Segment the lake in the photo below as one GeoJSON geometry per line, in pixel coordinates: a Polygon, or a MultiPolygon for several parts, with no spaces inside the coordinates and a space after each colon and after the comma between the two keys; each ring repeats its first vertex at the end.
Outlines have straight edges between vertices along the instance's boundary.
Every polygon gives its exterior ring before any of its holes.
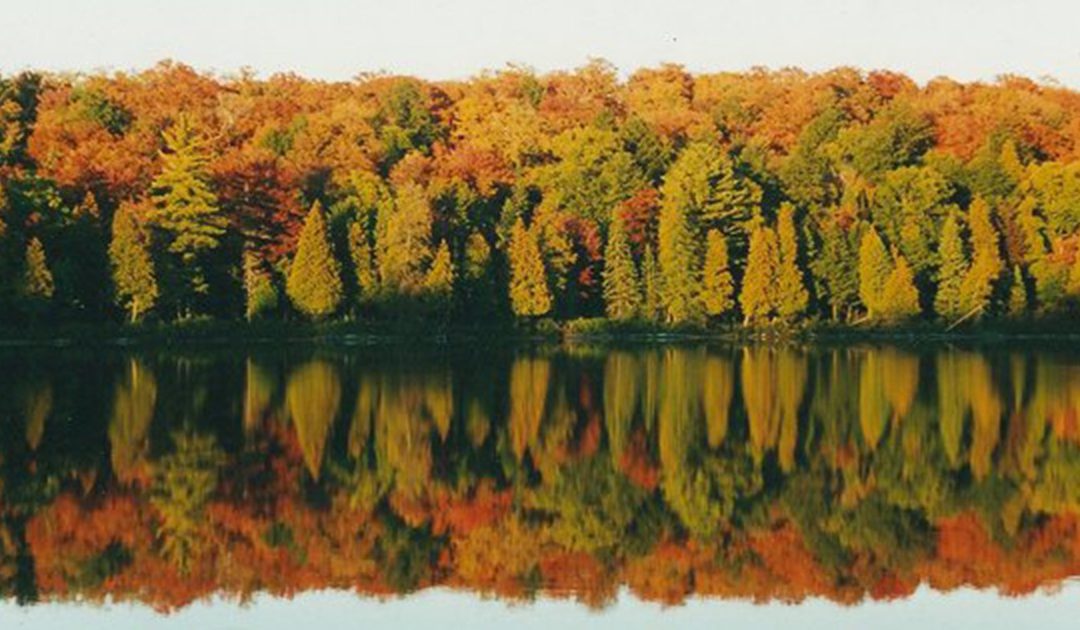
{"type": "Polygon", "coordinates": [[[1080,347],[1067,343],[942,343],[570,345],[319,346],[306,344],[148,348],[27,348],[0,350],[0,591],[0,623],[41,627],[293,627],[308,620],[332,628],[365,619],[374,623],[544,627],[735,624],[903,627],[915,622],[991,626],[1068,623],[1080,597],[1072,578],[1080,574],[1080,347]]]}

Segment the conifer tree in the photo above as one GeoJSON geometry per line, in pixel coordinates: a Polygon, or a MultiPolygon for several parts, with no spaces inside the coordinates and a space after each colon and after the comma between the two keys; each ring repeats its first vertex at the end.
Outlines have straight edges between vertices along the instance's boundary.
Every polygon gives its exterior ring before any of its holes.
{"type": "Polygon", "coordinates": [[[452,295],[455,275],[449,249],[447,244],[444,240],[438,247],[434,258],[424,280],[424,290],[428,296],[448,303],[452,295]]]}
{"type": "Polygon", "coordinates": [[[646,244],[642,258],[642,267],[641,272],[643,300],[643,316],[650,321],[657,321],[662,315],[662,296],[661,288],[662,280],[652,245],[646,244]]]}
{"type": "Polygon", "coordinates": [[[430,205],[422,189],[415,185],[408,185],[399,191],[395,208],[387,215],[383,241],[379,243],[379,264],[380,278],[384,287],[406,295],[415,294],[422,286],[426,270],[431,259],[431,233],[432,221],[430,205]]]}
{"type": "Polygon", "coordinates": [[[892,262],[883,242],[875,229],[871,225],[863,235],[859,250],[859,296],[867,310],[868,316],[872,318],[881,314],[884,287],[892,272],[892,262]]]}
{"type": "Polygon", "coordinates": [[[888,320],[895,321],[909,319],[920,314],[919,294],[914,282],[914,273],[903,254],[895,252],[895,264],[882,289],[881,304],[881,316],[888,320]]]}
{"type": "Polygon", "coordinates": [[[784,320],[790,320],[796,318],[806,310],[809,302],[809,294],[806,288],[803,274],[798,261],[799,255],[793,205],[786,203],[781,205],[777,219],[777,231],[779,252],[779,265],[777,283],[777,315],[784,320]]]}
{"type": "Polygon", "coordinates": [[[159,293],[154,265],[148,248],[146,235],[141,231],[131,210],[123,207],[114,214],[109,252],[112,275],[113,293],[117,304],[126,310],[130,321],[134,323],[155,306],[159,293]]]}
{"type": "Polygon", "coordinates": [[[247,251],[244,256],[245,317],[249,322],[274,311],[278,305],[278,293],[270,274],[263,266],[254,251],[247,251]]]}
{"type": "Polygon", "coordinates": [[[1021,269],[1019,265],[1015,265],[1012,282],[1010,287],[1008,309],[1009,315],[1013,317],[1021,317],[1026,313],[1028,306],[1027,286],[1021,269]]]}
{"type": "Polygon", "coordinates": [[[189,117],[182,114],[172,126],[162,134],[166,149],[161,153],[162,169],[151,185],[152,223],[164,234],[168,251],[180,257],[178,269],[184,295],[178,296],[178,302],[185,310],[190,308],[193,295],[207,294],[209,287],[200,259],[201,255],[217,248],[226,230],[226,219],[220,210],[217,197],[211,188],[208,166],[209,156],[189,117]]]}
{"type": "Polygon", "coordinates": [[[630,250],[630,246],[623,219],[618,213],[614,213],[610,226],[608,242],[605,251],[605,264],[603,274],[603,292],[607,317],[616,320],[627,320],[636,317],[640,314],[642,298],[639,287],[638,276],[630,250]]]}
{"type": "Polygon", "coordinates": [[[28,242],[25,255],[23,293],[29,299],[42,302],[47,301],[52,298],[55,289],[53,277],[47,263],[45,251],[39,239],[34,237],[28,242]]]}
{"type": "Polygon", "coordinates": [[[713,229],[707,233],[707,244],[702,283],[702,301],[706,314],[714,317],[723,315],[734,307],[734,281],[730,270],[727,243],[725,236],[719,229],[713,229]]]}
{"type": "Polygon", "coordinates": [[[357,287],[355,287],[357,302],[366,303],[374,297],[377,291],[377,272],[373,249],[368,238],[367,232],[363,225],[360,221],[353,221],[349,227],[348,240],[349,252],[357,287]]]}
{"type": "Polygon", "coordinates": [[[857,230],[843,225],[834,217],[828,217],[820,227],[820,244],[810,263],[820,297],[829,305],[833,319],[837,320],[850,315],[850,311],[858,302],[859,296],[858,257],[857,253],[858,247],[857,230]]]}
{"type": "Polygon", "coordinates": [[[968,268],[968,264],[961,236],[959,222],[955,214],[950,214],[943,225],[939,249],[940,263],[937,274],[937,291],[935,295],[934,306],[935,312],[944,319],[953,320],[963,316],[963,304],[961,298],[961,288],[968,268]]]}
{"type": "Polygon", "coordinates": [[[972,252],[972,263],[962,282],[961,291],[961,301],[965,313],[978,310],[983,314],[987,312],[996,282],[1000,276],[1003,268],[997,232],[992,223],[990,206],[984,201],[976,197],[969,209],[969,223],[972,252]]]}
{"type": "Polygon", "coordinates": [[[311,208],[302,230],[294,259],[290,268],[286,284],[286,293],[295,307],[309,317],[318,319],[330,315],[336,311],[342,299],[343,289],[339,264],[333,254],[329,238],[326,220],[320,204],[316,202],[311,208]]]}
{"type": "Polygon", "coordinates": [[[686,209],[668,196],[662,206],[659,219],[659,241],[658,260],[662,281],[660,293],[666,320],[671,323],[677,323],[692,319],[698,314],[700,264],[694,230],[686,209]]]}
{"type": "Polygon", "coordinates": [[[767,321],[776,311],[778,299],[779,248],[775,231],[765,226],[757,226],[751,234],[750,244],[743,284],[739,299],[744,318],[745,325],[767,321]]]}
{"type": "Polygon", "coordinates": [[[518,317],[538,317],[548,313],[552,305],[552,298],[547,282],[544,264],[537,241],[535,231],[526,229],[523,221],[519,218],[512,229],[509,247],[509,259],[511,275],[509,291],[512,310],[518,317]]]}

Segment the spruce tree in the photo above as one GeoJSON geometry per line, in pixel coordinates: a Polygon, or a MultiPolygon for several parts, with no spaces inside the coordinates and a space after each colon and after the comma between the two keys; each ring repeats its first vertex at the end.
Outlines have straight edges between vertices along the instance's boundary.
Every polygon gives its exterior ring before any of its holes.
{"type": "Polygon", "coordinates": [[[978,310],[984,315],[989,308],[995,285],[1003,270],[1003,263],[1001,258],[998,234],[992,222],[989,204],[977,197],[971,204],[968,217],[972,252],[972,263],[962,282],[961,291],[961,301],[965,313],[978,310]]]}
{"type": "Polygon", "coordinates": [[[544,264],[534,230],[525,229],[523,221],[519,218],[512,227],[509,248],[509,259],[511,275],[509,290],[511,305],[514,314],[520,317],[538,317],[548,313],[552,305],[552,298],[547,282],[544,264]]]}
{"type": "Polygon", "coordinates": [[[968,268],[968,264],[960,231],[959,222],[955,214],[950,214],[944,223],[939,248],[940,263],[937,274],[937,291],[935,295],[934,306],[935,311],[942,319],[953,320],[963,316],[963,304],[961,300],[961,288],[968,268]]]}
{"type": "Polygon", "coordinates": [[[714,317],[723,315],[732,309],[734,305],[734,281],[729,266],[729,258],[726,238],[720,230],[714,229],[708,232],[702,284],[703,285],[701,297],[706,314],[714,317]]]}
{"type": "Polygon", "coordinates": [[[629,241],[622,218],[616,211],[610,225],[608,242],[605,251],[605,262],[603,274],[603,291],[606,313],[609,318],[615,320],[627,320],[636,317],[640,314],[642,298],[640,293],[638,276],[631,253],[629,241]]]}
{"type": "Polygon", "coordinates": [[[646,244],[642,258],[642,266],[641,273],[643,300],[643,316],[650,321],[656,321],[662,317],[663,310],[662,293],[661,288],[662,280],[652,244],[646,244]]]}
{"type": "Polygon", "coordinates": [[[1028,304],[1027,288],[1023,274],[1019,265],[1015,265],[1012,282],[1010,287],[1008,309],[1009,315],[1013,317],[1021,317],[1027,312],[1028,304]]]}
{"type": "Polygon", "coordinates": [[[809,294],[806,288],[803,273],[799,266],[799,257],[793,204],[785,203],[780,208],[777,220],[777,231],[779,251],[779,265],[777,283],[777,313],[780,318],[787,321],[794,319],[804,312],[809,302],[809,294]]]}
{"type": "MultiPolygon", "coordinates": [[[[700,278],[700,264],[694,230],[687,210],[672,195],[667,195],[661,208],[659,219],[658,261],[662,280],[661,297],[666,320],[671,323],[677,323],[692,319],[698,314],[698,297],[700,278]]],[[[665,186],[666,192],[670,186],[665,186]]]]}
{"type": "Polygon", "coordinates": [[[146,235],[141,231],[132,211],[122,207],[113,217],[111,241],[109,247],[109,256],[111,265],[113,292],[116,303],[127,311],[129,320],[134,323],[155,306],[159,293],[155,270],[148,247],[146,235]]]}
{"type": "Polygon", "coordinates": [[[179,257],[178,271],[181,295],[176,300],[183,310],[190,310],[194,296],[207,294],[209,290],[206,274],[200,259],[203,254],[217,248],[226,231],[227,222],[219,207],[218,200],[210,185],[209,156],[189,117],[182,114],[172,126],[162,134],[166,149],[161,153],[162,169],[151,185],[152,222],[164,235],[168,251],[179,257]]]}
{"type": "Polygon", "coordinates": [[[883,242],[875,229],[871,225],[864,234],[859,249],[859,295],[869,317],[873,318],[879,315],[882,310],[884,286],[892,272],[892,262],[883,242]]]}
{"type": "Polygon", "coordinates": [[[334,256],[329,239],[326,220],[320,204],[316,202],[311,208],[301,232],[295,256],[290,269],[286,284],[287,295],[295,307],[310,318],[322,318],[335,313],[342,299],[343,289],[339,264],[334,256]]]}
{"type": "Polygon", "coordinates": [[[32,301],[43,302],[50,300],[53,296],[55,289],[53,277],[46,260],[46,255],[42,244],[38,238],[34,237],[28,242],[25,255],[23,286],[23,294],[32,301]]]}
{"type": "Polygon", "coordinates": [[[882,289],[881,304],[881,316],[890,321],[898,321],[908,319],[920,314],[919,294],[914,282],[914,273],[904,256],[896,251],[895,256],[895,264],[882,289]]]}
{"type": "Polygon", "coordinates": [[[757,226],[751,234],[750,245],[742,288],[739,298],[744,318],[744,326],[768,321],[776,311],[778,299],[779,248],[775,231],[765,226],[757,226]]]}
{"type": "Polygon", "coordinates": [[[367,231],[360,221],[353,221],[350,225],[348,235],[348,244],[356,285],[355,289],[357,302],[361,304],[369,302],[375,295],[377,291],[377,272],[373,249],[367,235],[367,231]]]}

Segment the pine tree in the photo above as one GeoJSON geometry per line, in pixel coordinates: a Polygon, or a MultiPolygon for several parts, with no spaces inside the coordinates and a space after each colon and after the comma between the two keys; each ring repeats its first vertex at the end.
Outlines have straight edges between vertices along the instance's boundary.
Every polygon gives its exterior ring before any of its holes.
{"type": "Polygon", "coordinates": [[[700,263],[694,231],[686,209],[669,197],[665,197],[659,217],[659,244],[658,259],[662,284],[660,293],[666,320],[671,323],[677,323],[693,319],[698,313],[698,296],[700,277],[700,263]]]}
{"type": "Polygon", "coordinates": [[[945,320],[954,320],[963,316],[963,304],[961,300],[961,287],[968,268],[968,263],[963,247],[959,223],[955,214],[950,214],[944,223],[938,252],[940,260],[937,276],[937,291],[935,295],[934,307],[937,314],[945,320]]]}
{"type": "Polygon", "coordinates": [[[631,254],[629,242],[622,217],[616,211],[610,224],[609,237],[605,252],[605,264],[603,274],[603,291],[607,316],[614,320],[626,320],[634,318],[640,314],[642,300],[636,268],[631,254]]]}
{"type": "Polygon", "coordinates": [[[888,320],[895,321],[908,319],[920,315],[919,294],[914,282],[914,274],[905,257],[898,252],[894,252],[895,264],[882,289],[881,302],[881,316],[888,320]]]}
{"type": "Polygon", "coordinates": [[[775,230],[759,225],[751,232],[750,245],[742,288],[739,298],[744,318],[744,326],[766,321],[775,313],[778,302],[779,247],[775,230]]]}
{"type": "Polygon", "coordinates": [[[109,255],[111,266],[113,291],[117,304],[127,311],[131,322],[135,322],[155,306],[159,293],[155,270],[147,244],[147,239],[140,229],[132,211],[122,207],[114,216],[112,226],[112,236],[109,248],[109,255]]]}
{"type": "Polygon", "coordinates": [[[424,280],[424,291],[428,296],[437,300],[441,303],[447,304],[452,296],[455,275],[449,249],[447,244],[444,240],[438,247],[434,258],[424,280]]]}
{"type": "Polygon", "coordinates": [[[650,321],[656,321],[662,317],[662,293],[661,288],[662,280],[652,245],[646,244],[642,258],[642,267],[641,271],[643,302],[643,316],[650,321]]]}
{"type": "Polygon", "coordinates": [[[311,209],[301,232],[295,256],[290,269],[286,284],[286,293],[296,308],[311,318],[325,317],[335,312],[340,304],[343,292],[339,263],[333,255],[325,217],[320,204],[316,202],[311,209]]]}
{"type": "Polygon", "coordinates": [[[1019,265],[1015,265],[1012,282],[1010,287],[1008,309],[1008,314],[1013,317],[1021,317],[1027,312],[1028,304],[1027,288],[1023,274],[1019,265]]]}
{"type": "Polygon", "coordinates": [[[810,264],[819,294],[830,308],[833,320],[838,320],[849,315],[852,308],[858,303],[859,293],[857,230],[843,225],[836,217],[828,217],[820,227],[820,246],[812,257],[810,264]]]}
{"type": "Polygon", "coordinates": [[[868,316],[872,318],[878,316],[882,310],[883,304],[883,293],[884,287],[892,272],[892,263],[884,244],[875,229],[871,226],[864,234],[859,249],[859,296],[867,310],[868,316]]]}
{"type": "Polygon", "coordinates": [[[357,302],[362,304],[371,300],[377,292],[377,272],[373,249],[368,238],[367,231],[360,221],[353,221],[349,227],[348,240],[349,252],[356,283],[356,294],[357,302]]]}
{"type": "Polygon", "coordinates": [[[547,282],[544,264],[534,230],[527,230],[519,218],[512,229],[509,250],[509,259],[511,275],[509,291],[512,309],[515,315],[522,317],[538,317],[548,313],[552,305],[552,298],[547,282]]]}
{"type": "Polygon", "coordinates": [[[972,263],[962,282],[961,291],[961,302],[965,313],[978,310],[985,314],[989,308],[995,285],[1003,270],[1003,262],[1001,258],[998,234],[992,223],[990,206],[982,199],[976,198],[969,209],[969,223],[972,252],[972,263]]]}
{"type": "Polygon", "coordinates": [[[44,302],[52,298],[55,290],[53,277],[47,263],[45,251],[39,239],[33,236],[27,244],[24,267],[23,292],[26,297],[34,301],[44,302]]]}
{"type": "Polygon", "coordinates": [[[804,312],[809,302],[809,294],[806,288],[803,273],[799,266],[799,256],[793,205],[785,203],[780,208],[777,220],[777,233],[779,244],[779,265],[777,283],[777,315],[784,320],[792,320],[804,312]]]}
{"type": "Polygon", "coordinates": [[[249,322],[274,311],[278,305],[278,293],[270,274],[262,265],[254,251],[247,251],[244,256],[245,317],[249,322]]]}
{"type": "MultiPolygon", "coordinates": [[[[208,168],[209,156],[189,117],[182,114],[172,126],[162,134],[166,149],[161,153],[162,170],[151,184],[152,222],[165,236],[168,251],[179,257],[184,292],[199,295],[208,293],[209,287],[199,259],[202,254],[217,248],[226,230],[226,219],[220,210],[217,197],[211,188],[208,168]]],[[[180,305],[188,309],[193,295],[178,296],[180,305]]]]}
{"type": "Polygon", "coordinates": [[[702,293],[701,298],[706,314],[714,317],[723,315],[734,307],[734,281],[730,270],[726,236],[719,230],[713,229],[707,233],[707,244],[702,285],[702,293]]]}

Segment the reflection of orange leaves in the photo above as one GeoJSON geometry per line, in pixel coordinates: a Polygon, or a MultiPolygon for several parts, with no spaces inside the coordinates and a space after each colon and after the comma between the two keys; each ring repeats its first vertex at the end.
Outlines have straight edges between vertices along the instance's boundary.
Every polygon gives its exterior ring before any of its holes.
{"type": "Polygon", "coordinates": [[[561,596],[573,596],[591,606],[598,607],[613,600],[615,596],[617,584],[609,570],[595,557],[584,552],[560,551],[540,557],[539,566],[545,588],[550,594],[561,596]]]}
{"type": "Polygon", "coordinates": [[[630,481],[643,488],[649,490],[655,489],[659,482],[660,472],[659,467],[651,460],[643,431],[639,430],[633,433],[619,463],[620,470],[627,476],[630,481]]]}
{"type": "Polygon", "coordinates": [[[779,528],[752,534],[749,541],[750,547],[773,576],[774,595],[788,599],[800,599],[804,597],[829,591],[830,579],[806,548],[799,532],[793,525],[788,524],[779,528]]]}
{"type": "Polygon", "coordinates": [[[681,603],[692,590],[694,555],[687,547],[669,541],[661,543],[648,555],[628,561],[624,574],[624,580],[632,592],[642,599],[670,604],[681,603]]]}
{"type": "Polygon", "coordinates": [[[432,517],[432,507],[425,496],[414,496],[410,493],[396,491],[391,493],[389,501],[391,507],[397,515],[411,527],[421,527],[432,517]]]}
{"type": "Polygon", "coordinates": [[[510,490],[494,491],[490,484],[482,481],[470,495],[464,497],[454,496],[444,490],[437,491],[432,499],[434,506],[432,511],[433,517],[432,529],[435,534],[440,535],[449,531],[458,534],[464,534],[478,527],[488,525],[500,519],[508,512],[513,498],[510,490]]]}

